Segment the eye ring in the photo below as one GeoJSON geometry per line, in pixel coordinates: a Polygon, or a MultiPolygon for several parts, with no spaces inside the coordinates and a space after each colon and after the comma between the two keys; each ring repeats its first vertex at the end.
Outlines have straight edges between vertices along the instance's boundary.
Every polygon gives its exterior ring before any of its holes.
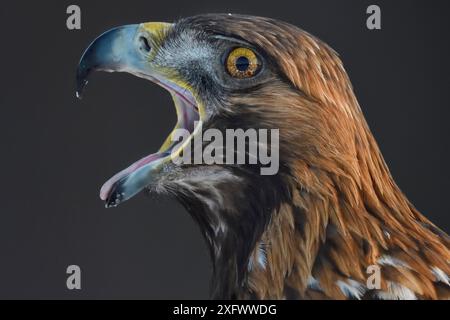
{"type": "Polygon", "coordinates": [[[240,79],[249,78],[255,76],[261,67],[261,63],[255,52],[250,49],[242,47],[239,47],[232,50],[228,55],[226,62],[226,68],[229,74],[234,77],[240,79]]]}

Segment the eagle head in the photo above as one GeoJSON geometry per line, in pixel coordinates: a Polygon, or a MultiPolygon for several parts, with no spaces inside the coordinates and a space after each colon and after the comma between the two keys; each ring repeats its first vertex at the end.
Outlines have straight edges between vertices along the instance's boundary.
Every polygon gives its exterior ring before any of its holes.
{"type": "MultiPolygon", "coordinates": [[[[157,152],[143,158],[115,175],[103,185],[99,194],[107,207],[116,206],[143,190],[174,195],[197,221],[209,245],[214,267],[212,295],[219,298],[303,298],[321,294],[328,297],[349,297],[349,292],[358,298],[370,292],[363,288],[345,291],[339,281],[350,286],[364,281],[364,271],[368,264],[375,263],[390,246],[398,248],[403,260],[413,263],[404,249],[413,243],[431,243],[430,248],[448,251],[438,238],[436,228],[415,210],[395,184],[365,121],[342,63],[338,56],[329,46],[302,30],[287,23],[267,18],[230,14],[206,14],[182,19],[174,23],[145,23],[115,28],[99,36],[83,54],[77,70],[78,96],[82,92],[89,75],[95,70],[126,72],[153,82],[169,91],[174,101],[178,119],[175,128],[157,152]],[[270,150],[278,155],[271,174],[261,174],[266,164],[235,161],[243,154],[233,151],[231,159],[226,158],[227,144],[222,151],[215,149],[215,163],[207,163],[195,160],[195,147],[207,148],[213,137],[204,137],[198,146],[191,142],[211,128],[226,137],[226,130],[277,130],[277,135],[258,143],[258,149],[270,150]],[[175,138],[178,128],[188,133],[181,142],[175,138]],[[192,161],[178,162],[174,159],[189,154],[192,161]]],[[[444,259],[432,261],[441,271],[448,267],[444,259]]],[[[243,157],[248,160],[252,155],[246,147],[243,157]]],[[[385,292],[389,292],[389,282],[383,282],[385,292]]]]}

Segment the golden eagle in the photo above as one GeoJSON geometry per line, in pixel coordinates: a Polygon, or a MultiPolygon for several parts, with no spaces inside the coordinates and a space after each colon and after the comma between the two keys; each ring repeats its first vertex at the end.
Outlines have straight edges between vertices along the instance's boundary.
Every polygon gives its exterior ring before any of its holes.
{"type": "Polygon", "coordinates": [[[178,120],[176,127],[189,130],[191,139],[199,133],[198,121],[202,122],[202,129],[215,128],[222,131],[228,128],[279,128],[279,171],[273,175],[261,175],[257,165],[226,163],[221,164],[185,163],[178,164],[171,160],[171,154],[186,152],[187,144],[177,144],[169,137],[158,152],[145,157],[114,176],[102,188],[100,194],[107,206],[116,206],[144,189],[154,193],[167,193],[175,196],[198,223],[209,246],[214,268],[211,290],[212,299],[438,299],[449,298],[450,253],[448,236],[416,210],[395,183],[365,120],[354,94],[351,83],[338,56],[329,46],[302,30],[287,23],[268,18],[230,14],[207,14],[182,19],[174,23],[146,23],[115,28],[99,36],[85,51],[77,70],[78,91],[80,95],[90,73],[95,70],[128,72],[156,83],[171,92],[177,110],[178,120]],[[378,286],[368,285],[369,266],[379,266],[380,282],[378,286]]]}

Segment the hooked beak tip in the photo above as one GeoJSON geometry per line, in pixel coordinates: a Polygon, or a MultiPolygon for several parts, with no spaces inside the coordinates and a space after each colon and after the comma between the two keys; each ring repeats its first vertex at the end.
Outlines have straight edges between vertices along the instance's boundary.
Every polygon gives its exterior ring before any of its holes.
{"type": "Polygon", "coordinates": [[[81,100],[83,96],[83,93],[85,88],[88,83],[88,79],[87,79],[90,72],[89,71],[91,70],[87,70],[84,64],[85,63],[80,63],[80,64],[77,69],[76,84],[76,97],[81,100]]]}
{"type": "Polygon", "coordinates": [[[131,49],[135,44],[135,35],[138,29],[139,25],[126,25],[108,30],[95,39],[84,52],[79,62],[76,73],[76,94],[77,98],[81,99],[83,91],[88,82],[89,75],[96,71],[123,71],[126,67],[130,67],[136,59],[134,55],[129,53],[131,49]]]}
{"type": "Polygon", "coordinates": [[[78,84],[77,85],[77,89],[75,93],[77,99],[82,100],[83,97],[83,93],[84,89],[88,82],[87,80],[83,80],[83,82],[78,84]]]}

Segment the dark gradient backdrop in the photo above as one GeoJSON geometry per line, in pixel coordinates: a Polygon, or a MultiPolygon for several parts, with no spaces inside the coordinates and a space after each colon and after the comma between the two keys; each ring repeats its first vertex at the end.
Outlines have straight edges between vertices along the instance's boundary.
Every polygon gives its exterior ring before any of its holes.
{"type": "Polygon", "coordinates": [[[154,199],[141,195],[114,209],[106,210],[98,197],[99,188],[106,179],[140,157],[157,149],[177,119],[169,94],[148,82],[122,74],[95,74],[82,102],[76,100],[74,89],[75,68],[83,50],[95,36],[116,25],[149,21],[172,21],[180,17],[209,12],[231,12],[268,16],[284,20],[299,26],[322,39],[340,53],[354,86],[356,94],[393,174],[401,188],[422,212],[446,231],[450,232],[449,203],[450,170],[449,135],[449,1],[305,1],[258,0],[190,1],[85,1],[61,1],[9,2],[0,5],[0,108],[1,183],[0,188],[0,298],[207,298],[210,269],[206,247],[195,224],[179,204],[169,199],[154,199]],[[366,7],[374,2],[382,8],[382,31],[370,31],[365,28],[366,7]],[[72,263],[82,267],[82,291],[66,290],[66,267],[72,263]],[[82,10],[82,31],[66,30],[66,9],[69,4],[78,4],[82,10]]]}

